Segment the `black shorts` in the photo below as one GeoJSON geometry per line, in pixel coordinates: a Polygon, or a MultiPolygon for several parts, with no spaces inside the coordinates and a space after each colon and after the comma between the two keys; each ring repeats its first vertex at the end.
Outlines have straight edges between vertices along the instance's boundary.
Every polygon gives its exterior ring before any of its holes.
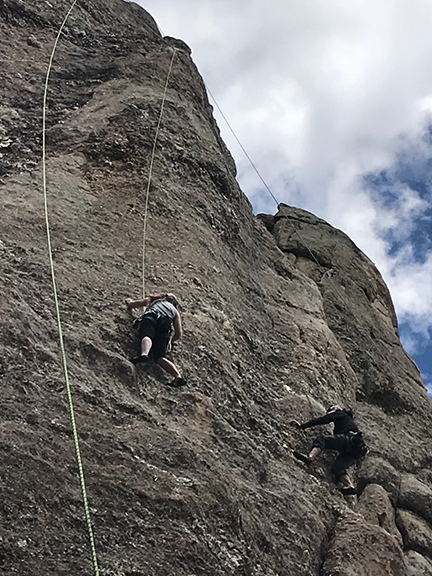
{"type": "Polygon", "coordinates": [[[152,341],[152,347],[150,351],[150,354],[156,362],[159,358],[165,357],[171,333],[171,329],[167,330],[166,322],[161,322],[161,319],[152,314],[145,314],[140,322],[139,333],[140,341],[145,337],[149,337],[152,341]]]}
{"type": "Polygon", "coordinates": [[[313,446],[321,448],[323,450],[333,450],[339,452],[339,454],[333,464],[331,471],[337,481],[342,475],[347,473],[349,468],[355,464],[358,458],[357,458],[351,453],[352,443],[348,436],[344,434],[338,435],[324,435],[317,438],[314,442],[313,446]]]}

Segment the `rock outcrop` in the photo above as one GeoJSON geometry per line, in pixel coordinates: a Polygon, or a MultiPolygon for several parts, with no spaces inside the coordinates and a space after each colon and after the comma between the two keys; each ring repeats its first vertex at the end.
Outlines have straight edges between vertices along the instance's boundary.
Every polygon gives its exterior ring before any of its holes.
{"type": "MultiPolygon", "coordinates": [[[[417,367],[400,345],[396,319],[389,293],[373,263],[342,233],[307,212],[281,205],[278,214],[257,219],[235,179],[235,164],[222,141],[200,77],[184,42],[161,37],[152,16],[136,5],[116,0],[77,2],[58,45],[48,90],[47,149],[48,200],[55,267],[68,364],[101,574],[121,576],[156,575],[405,576],[431,572],[432,480],[428,442],[432,410],[417,367]],[[157,145],[149,200],[145,278],[147,292],[174,291],[182,301],[185,336],[172,355],[188,376],[188,387],[174,390],[156,365],[134,368],[128,360],[138,345],[124,301],[129,296],[141,297],[143,222],[149,165],[172,49],[176,48],[157,145]],[[352,405],[371,450],[356,472],[361,497],[345,499],[333,487],[327,457],[308,470],[291,456],[294,448],[307,449],[316,432],[299,430],[290,422],[319,416],[329,403],[352,405]]],[[[0,125],[1,230],[0,237],[1,449],[1,504],[4,526],[0,541],[0,567],[3,574],[91,574],[92,566],[69,419],[47,253],[41,175],[41,124],[44,81],[51,48],[70,2],[0,0],[0,42],[2,50],[0,125]]]]}

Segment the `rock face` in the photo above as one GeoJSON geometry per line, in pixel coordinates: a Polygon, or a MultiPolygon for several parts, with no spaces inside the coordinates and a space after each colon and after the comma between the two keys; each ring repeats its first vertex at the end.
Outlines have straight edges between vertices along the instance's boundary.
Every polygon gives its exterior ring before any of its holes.
{"type": "Polygon", "coordinates": [[[395,515],[395,510],[388,493],[385,488],[377,484],[369,483],[364,489],[359,500],[358,512],[364,517],[369,524],[373,524],[383,528],[397,539],[399,544],[402,544],[402,537],[396,526],[395,515]]]}
{"type": "MultiPolygon", "coordinates": [[[[257,219],[235,180],[235,165],[219,134],[206,93],[187,46],[178,40],[161,37],[151,16],[136,5],[115,0],[78,1],[58,45],[48,90],[47,141],[48,205],[60,309],[90,507],[101,574],[121,576],[275,575],[406,576],[431,569],[429,539],[418,534],[418,526],[432,527],[432,481],[428,440],[432,417],[431,405],[416,366],[400,346],[395,315],[387,290],[376,268],[345,235],[309,213],[282,205],[277,215],[257,219]],[[128,360],[139,345],[123,300],[141,296],[143,224],[149,167],[166,78],[176,48],[156,150],[149,198],[144,279],[147,293],[174,291],[183,303],[184,338],[171,356],[189,377],[186,389],[166,387],[169,380],[155,365],[134,368],[128,360]],[[352,405],[371,450],[357,471],[361,496],[358,503],[343,499],[331,482],[327,457],[308,470],[291,456],[293,448],[307,449],[317,431],[302,432],[290,423],[321,415],[327,404],[352,405]]],[[[2,457],[0,567],[4,575],[91,574],[92,566],[67,404],[47,253],[41,174],[41,127],[43,87],[52,46],[70,2],[0,0],[0,40],[2,52],[0,122],[0,245],[1,439],[2,457]]]]}

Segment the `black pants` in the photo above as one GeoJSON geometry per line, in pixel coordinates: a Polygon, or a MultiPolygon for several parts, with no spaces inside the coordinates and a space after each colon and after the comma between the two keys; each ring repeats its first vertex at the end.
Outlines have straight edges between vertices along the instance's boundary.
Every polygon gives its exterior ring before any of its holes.
{"type": "Polygon", "coordinates": [[[347,474],[349,468],[353,466],[356,463],[357,459],[352,453],[352,443],[349,437],[345,434],[341,434],[339,435],[323,435],[317,438],[313,443],[313,447],[317,447],[323,450],[333,450],[339,453],[333,464],[331,471],[337,482],[341,476],[347,474]]]}

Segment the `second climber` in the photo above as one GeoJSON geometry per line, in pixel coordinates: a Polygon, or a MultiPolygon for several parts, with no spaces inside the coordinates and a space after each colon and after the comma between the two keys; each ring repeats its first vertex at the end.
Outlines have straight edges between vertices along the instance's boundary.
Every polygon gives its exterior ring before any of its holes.
{"type": "Polygon", "coordinates": [[[335,405],[328,408],[327,412],[324,416],[310,420],[302,424],[294,423],[302,429],[330,423],[334,423],[334,431],[332,435],[322,435],[316,438],[309,454],[307,455],[297,451],[293,452],[294,457],[306,464],[310,464],[323,450],[337,451],[338,455],[332,466],[332,472],[341,493],[345,495],[352,495],[357,494],[357,490],[349,473],[350,468],[367,453],[367,448],[362,435],[353,419],[353,414],[351,410],[347,409],[342,409],[339,405],[335,405]]]}

